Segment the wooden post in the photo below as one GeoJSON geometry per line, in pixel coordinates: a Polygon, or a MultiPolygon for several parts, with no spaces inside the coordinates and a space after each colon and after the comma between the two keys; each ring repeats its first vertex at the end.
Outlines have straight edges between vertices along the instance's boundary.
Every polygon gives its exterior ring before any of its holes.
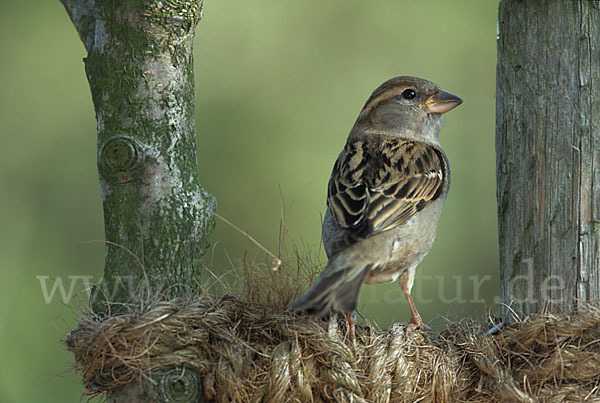
{"type": "Polygon", "coordinates": [[[552,0],[528,1],[502,0],[499,7],[496,126],[497,182],[500,259],[503,301],[518,312],[528,314],[540,312],[547,309],[552,312],[575,312],[579,301],[598,302],[600,298],[600,2],[584,0],[552,0]]]}

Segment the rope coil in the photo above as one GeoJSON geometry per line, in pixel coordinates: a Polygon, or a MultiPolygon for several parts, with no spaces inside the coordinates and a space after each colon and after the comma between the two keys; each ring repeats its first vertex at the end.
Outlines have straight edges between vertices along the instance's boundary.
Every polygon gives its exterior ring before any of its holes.
{"type": "Polygon", "coordinates": [[[69,333],[65,344],[75,357],[75,367],[81,373],[88,393],[92,395],[115,390],[144,378],[165,390],[176,392],[193,379],[190,370],[198,375],[200,400],[224,402],[271,401],[307,402],[311,401],[400,402],[428,401],[439,402],[531,402],[600,401],[600,312],[593,308],[579,316],[538,316],[510,325],[493,335],[488,335],[476,324],[466,321],[452,325],[434,340],[419,332],[406,332],[404,326],[397,324],[384,331],[358,326],[356,350],[341,339],[345,328],[341,323],[338,335],[333,337],[314,319],[287,312],[274,312],[247,303],[229,295],[218,299],[203,297],[155,303],[142,309],[114,317],[100,318],[90,314],[80,318],[77,328],[69,333]],[[169,374],[176,386],[155,381],[150,374],[177,368],[169,374]]]}

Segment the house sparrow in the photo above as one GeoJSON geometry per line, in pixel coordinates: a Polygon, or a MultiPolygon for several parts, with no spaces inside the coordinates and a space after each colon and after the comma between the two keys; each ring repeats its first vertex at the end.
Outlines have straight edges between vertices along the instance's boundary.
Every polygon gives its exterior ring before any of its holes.
{"type": "Polygon", "coordinates": [[[443,114],[463,103],[460,98],[439,88],[436,84],[420,78],[404,76],[388,80],[375,90],[367,101],[348,137],[347,143],[335,163],[328,187],[326,212],[322,229],[322,237],[329,262],[305,295],[290,304],[288,308],[322,316],[332,310],[344,312],[349,324],[349,336],[354,344],[354,322],[352,312],[357,306],[358,294],[362,283],[377,284],[399,280],[400,286],[408,302],[411,313],[409,328],[420,328],[423,324],[410,295],[416,267],[430,250],[436,234],[439,217],[450,185],[450,167],[446,156],[439,143],[438,136],[443,114]]]}

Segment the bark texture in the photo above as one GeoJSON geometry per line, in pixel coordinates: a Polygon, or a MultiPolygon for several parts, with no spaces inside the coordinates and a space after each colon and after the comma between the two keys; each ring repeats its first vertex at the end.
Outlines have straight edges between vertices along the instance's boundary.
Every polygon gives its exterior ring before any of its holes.
{"type": "Polygon", "coordinates": [[[518,312],[528,314],[546,310],[569,313],[577,310],[578,301],[597,302],[600,297],[600,92],[600,2],[584,0],[553,0],[531,1],[502,0],[499,9],[498,39],[496,148],[497,156],[497,187],[501,278],[503,302],[510,305],[518,312]]]}
{"type": "Polygon", "coordinates": [[[113,303],[132,302],[150,297],[171,298],[197,288],[194,278],[201,270],[201,262],[214,221],[215,200],[200,185],[197,172],[192,43],[195,28],[201,17],[202,0],[143,1],[139,0],[61,0],[73,22],[88,53],[85,59],[85,69],[92,95],[97,120],[98,140],[97,160],[104,207],[105,233],[107,241],[104,280],[92,293],[92,306],[98,312],[115,312],[113,303]]]}

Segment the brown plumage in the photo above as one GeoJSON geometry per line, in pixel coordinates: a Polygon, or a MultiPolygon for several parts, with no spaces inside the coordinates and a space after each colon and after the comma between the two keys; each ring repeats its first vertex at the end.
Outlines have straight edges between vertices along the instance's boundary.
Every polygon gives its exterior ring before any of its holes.
{"type": "Polygon", "coordinates": [[[372,234],[390,229],[403,224],[415,214],[441,195],[446,173],[444,156],[439,150],[427,145],[398,138],[387,138],[382,135],[368,141],[359,140],[347,143],[334,166],[328,189],[327,205],[335,221],[343,228],[348,229],[342,233],[347,236],[342,243],[333,245],[327,252],[331,255],[372,234]]]}
{"type": "Polygon", "coordinates": [[[331,310],[345,312],[350,324],[350,338],[354,341],[353,322],[349,313],[356,308],[358,293],[363,282],[374,284],[392,281],[398,278],[411,310],[411,327],[421,327],[422,321],[410,297],[416,267],[431,248],[437,229],[437,224],[450,184],[450,170],[446,156],[439,144],[438,137],[442,114],[459,105],[463,101],[426,80],[413,77],[397,77],[386,82],[375,90],[363,108],[333,169],[328,187],[327,200],[328,207],[323,224],[323,241],[329,260],[327,266],[304,296],[290,304],[289,308],[302,310],[322,316],[331,310]]]}

